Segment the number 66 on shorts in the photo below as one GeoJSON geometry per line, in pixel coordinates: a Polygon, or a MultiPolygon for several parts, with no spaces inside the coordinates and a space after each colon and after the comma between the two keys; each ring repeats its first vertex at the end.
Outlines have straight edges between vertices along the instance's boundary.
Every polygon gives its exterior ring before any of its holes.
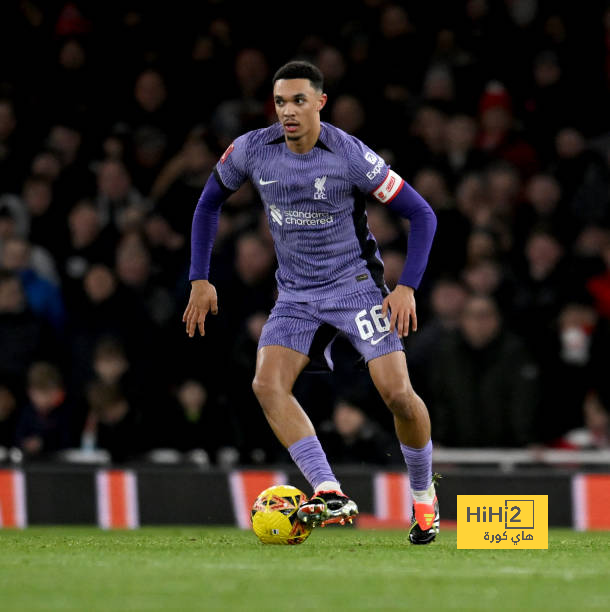
{"type": "Polygon", "coordinates": [[[360,336],[363,340],[367,340],[373,336],[375,332],[375,329],[380,333],[388,332],[390,328],[390,322],[388,316],[382,317],[382,305],[376,305],[371,308],[369,312],[365,309],[359,311],[355,317],[355,322],[357,326],[360,336]]]}

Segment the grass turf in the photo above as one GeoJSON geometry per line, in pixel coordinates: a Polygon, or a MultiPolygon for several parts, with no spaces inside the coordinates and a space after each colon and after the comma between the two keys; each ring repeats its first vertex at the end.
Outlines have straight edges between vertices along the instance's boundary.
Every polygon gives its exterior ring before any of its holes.
{"type": "Polygon", "coordinates": [[[329,528],[316,530],[304,544],[297,546],[263,546],[251,532],[228,528],[146,528],[129,532],[105,532],[92,528],[48,528],[19,531],[0,530],[0,609],[4,611],[55,610],[93,611],[100,610],[237,610],[376,610],[463,610],[610,609],[610,532],[578,533],[567,530],[549,530],[549,550],[456,550],[455,532],[443,532],[439,541],[429,546],[416,547],[407,545],[405,532],[329,528]]]}

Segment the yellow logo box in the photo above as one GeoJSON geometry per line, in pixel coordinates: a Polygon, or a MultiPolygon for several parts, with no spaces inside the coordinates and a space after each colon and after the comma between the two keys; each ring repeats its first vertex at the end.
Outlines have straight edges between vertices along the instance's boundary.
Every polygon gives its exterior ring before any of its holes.
{"type": "Polygon", "coordinates": [[[548,549],[548,495],[457,495],[457,549],[548,549]]]}

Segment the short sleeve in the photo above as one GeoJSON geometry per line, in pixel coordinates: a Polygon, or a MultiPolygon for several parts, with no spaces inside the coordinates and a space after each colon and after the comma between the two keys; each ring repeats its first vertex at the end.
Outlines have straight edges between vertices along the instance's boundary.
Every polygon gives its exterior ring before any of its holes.
{"type": "Polygon", "coordinates": [[[245,181],[248,177],[247,166],[246,162],[247,156],[248,135],[244,134],[233,141],[225,151],[217,163],[215,169],[218,176],[223,186],[230,191],[236,191],[245,181]]]}
{"type": "Polygon", "coordinates": [[[359,140],[352,136],[351,141],[350,164],[350,177],[354,185],[361,191],[372,196],[381,202],[387,204],[397,195],[404,183],[403,179],[390,168],[381,157],[359,140]]]}
{"type": "Polygon", "coordinates": [[[382,157],[374,152],[358,139],[354,137],[350,137],[349,156],[350,174],[350,178],[353,184],[361,191],[367,194],[371,193],[381,184],[388,174],[389,168],[382,157]]]}

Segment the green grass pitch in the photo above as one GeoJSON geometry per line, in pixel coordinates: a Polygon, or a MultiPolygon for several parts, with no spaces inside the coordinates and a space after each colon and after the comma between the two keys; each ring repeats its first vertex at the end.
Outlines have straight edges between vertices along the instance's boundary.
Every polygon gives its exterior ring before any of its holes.
{"type": "Polygon", "coordinates": [[[446,532],[431,546],[414,547],[407,544],[405,531],[371,531],[333,527],[317,530],[300,546],[263,546],[251,532],[228,528],[146,528],[129,532],[105,532],[92,528],[48,528],[18,531],[0,530],[0,610],[5,611],[65,610],[84,611],[220,610],[224,611],[385,610],[441,611],[448,609],[475,610],[553,610],[610,609],[610,532],[577,533],[567,530],[549,530],[549,550],[457,550],[455,532],[446,532]]]}

